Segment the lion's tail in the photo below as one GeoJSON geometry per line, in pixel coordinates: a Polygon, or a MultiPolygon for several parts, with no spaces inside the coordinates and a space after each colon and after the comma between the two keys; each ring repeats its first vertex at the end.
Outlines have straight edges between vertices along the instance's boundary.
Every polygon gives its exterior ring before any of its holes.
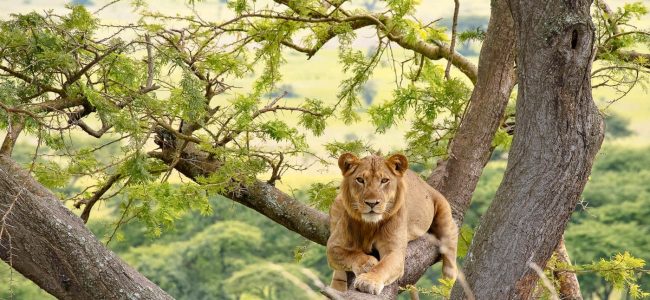
{"type": "Polygon", "coordinates": [[[458,231],[457,227],[452,217],[450,205],[446,199],[441,195],[437,200],[435,204],[436,210],[433,222],[431,228],[432,232],[440,242],[440,250],[442,255],[443,265],[443,277],[456,279],[457,273],[456,257],[457,253],[458,231]]]}

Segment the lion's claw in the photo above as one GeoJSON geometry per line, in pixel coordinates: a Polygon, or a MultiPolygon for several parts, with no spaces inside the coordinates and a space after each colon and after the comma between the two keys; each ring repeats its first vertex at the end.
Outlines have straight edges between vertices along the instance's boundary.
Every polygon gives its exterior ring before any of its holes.
{"type": "Polygon", "coordinates": [[[354,284],[354,288],[358,289],[360,291],[376,295],[380,294],[384,287],[384,283],[371,273],[365,273],[356,277],[354,284]]]}

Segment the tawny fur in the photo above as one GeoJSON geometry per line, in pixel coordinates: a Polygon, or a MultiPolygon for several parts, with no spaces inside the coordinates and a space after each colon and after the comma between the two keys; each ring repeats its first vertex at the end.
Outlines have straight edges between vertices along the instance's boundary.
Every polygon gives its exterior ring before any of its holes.
{"type": "Polygon", "coordinates": [[[356,276],[354,287],[366,293],[380,294],[384,286],[391,284],[403,275],[407,243],[429,232],[435,235],[441,246],[443,261],[443,276],[455,279],[457,274],[456,253],[458,233],[452,218],[449,204],[442,194],[431,187],[416,174],[408,169],[408,162],[405,156],[398,154],[386,158],[379,156],[370,156],[360,159],[348,152],[339,158],[339,166],[344,176],[340,191],[330,209],[330,227],[331,233],[327,243],[327,259],[334,272],[331,287],[341,291],[347,290],[347,281],[345,271],[353,271],[356,276]],[[371,255],[374,249],[379,253],[379,261],[371,255]]]}

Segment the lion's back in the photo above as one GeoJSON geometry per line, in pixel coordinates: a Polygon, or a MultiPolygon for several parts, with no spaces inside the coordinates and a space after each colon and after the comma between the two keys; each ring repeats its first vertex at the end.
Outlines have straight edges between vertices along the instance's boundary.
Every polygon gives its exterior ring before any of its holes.
{"type": "Polygon", "coordinates": [[[414,172],[409,170],[404,176],[405,185],[406,189],[405,206],[407,210],[408,220],[408,241],[413,240],[425,234],[430,228],[434,218],[435,210],[434,204],[437,197],[442,197],[442,195],[430,186],[414,172]]]}

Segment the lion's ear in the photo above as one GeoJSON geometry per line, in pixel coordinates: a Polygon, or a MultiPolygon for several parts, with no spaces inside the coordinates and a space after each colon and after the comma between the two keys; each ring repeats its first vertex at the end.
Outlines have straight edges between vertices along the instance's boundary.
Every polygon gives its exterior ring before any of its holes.
{"type": "Polygon", "coordinates": [[[408,168],[408,161],[406,157],[404,155],[400,154],[395,154],[391,156],[386,160],[386,163],[391,170],[397,175],[402,177],[408,168]]]}
{"type": "Polygon", "coordinates": [[[354,166],[358,163],[358,159],[354,154],[350,153],[345,153],[340,156],[338,161],[338,165],[341,170],[343,175],[345,176],[352,168],[354,166]]]}

